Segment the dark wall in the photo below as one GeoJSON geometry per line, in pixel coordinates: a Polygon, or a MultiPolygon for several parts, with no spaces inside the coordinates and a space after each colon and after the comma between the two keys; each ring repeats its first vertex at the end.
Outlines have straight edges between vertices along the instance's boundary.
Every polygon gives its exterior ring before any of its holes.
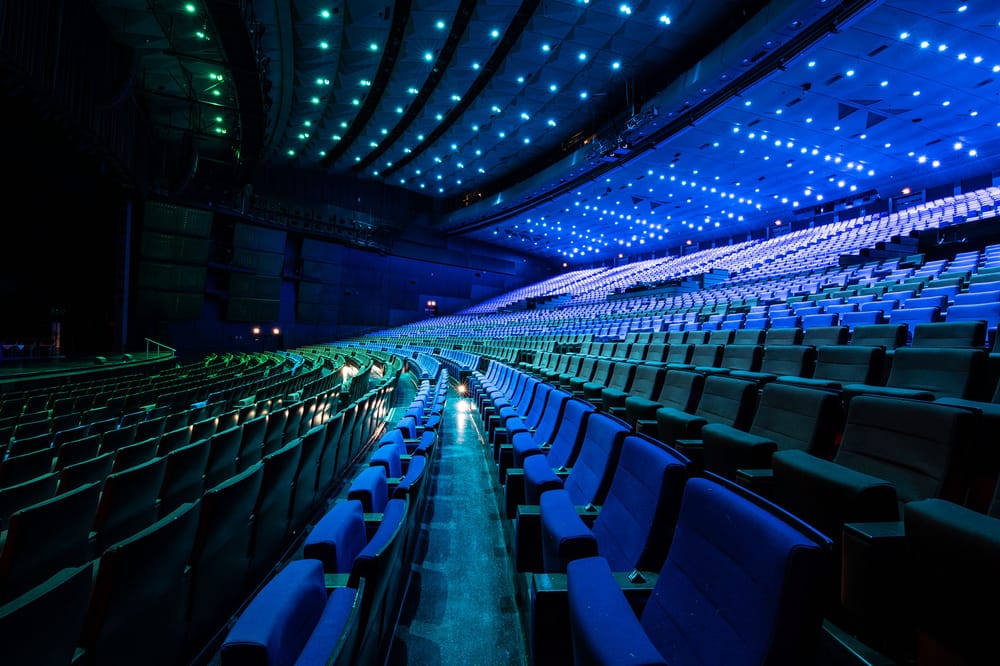
{"type": "Polygon", "coordinates": [[[458,311],[481,301],[548,276],[543,266],[506,251],[458,240],[435,237],[431,231],[410,231],[395,243],[393,254],[343,244],[323,237],[274,227],[228,212],[195,209],[168,202],[151,201],[136,209],[131,311],[129,340],[133,349],[149,338],[178,349],[184,355],[197,356],[209,351],[252,351],[321,343],[458,311]]]}
{"type": "Polygon", "coordinates": [[[7,204],[0,248],[0,337],[47,340],[52,334],[53,308],[62,309],[62,346],[65,351],[110,351],[114,346],[115,334],[120,325],[116,312],[119,293],[116,284],[121,267],[119,226],[122,218],[122,191],[102,173],[99,165],[75,150],[73,140],[56,127],[40,125],[37,114],[18,99],[6,99],[2,139],[8,164],[0,183],[0,193],[7,204]]]}

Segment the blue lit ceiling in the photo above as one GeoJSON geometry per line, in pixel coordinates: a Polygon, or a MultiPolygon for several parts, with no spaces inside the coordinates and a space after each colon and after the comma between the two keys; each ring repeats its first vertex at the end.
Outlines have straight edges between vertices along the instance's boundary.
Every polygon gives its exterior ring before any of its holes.
{"type": "MultiPolygon", "coordinates": [[[[927,1],[739,0],[396,0],[255,0],[267,92],[267,119],[260,158],[265,163],[375,180],[438,199],[444,213],[434,226],[439,233],[472,238],[566,264],[590,264],[618,256],[660,253],[687,245],[742,240],[751,229],[808,219],[821,206],[852,203],[991,172],[1000,157],[1000,119],[994,111],[1000,87],[1000,7],[988,2],[927,1]]],[[[137,0],[109,0],[108,5],[146,4],[137,0]]]]}

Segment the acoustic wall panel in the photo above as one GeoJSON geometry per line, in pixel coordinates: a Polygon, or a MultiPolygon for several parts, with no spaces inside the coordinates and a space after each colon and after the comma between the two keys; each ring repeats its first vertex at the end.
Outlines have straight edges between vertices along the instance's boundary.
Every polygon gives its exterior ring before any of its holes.
{"type": "Polygon", "coordinates": [[[203,266],[195,266],[172,264],[146,260],[141,263],[139,273],[138,284],[140,288],[156,289],[183,292],[202,293],[205,288],[207,272],[207,268],[203,266]]]}
{"type": "Polygon", "coordinates": [[[239,248],[283,255],[285,251],[286,232],[259,226],[241,223],[237,223],[234,227],[233,244],[234,248],[239,248]]]}
{"type": "Polygon", "coordinates": [[[338,315],[339,305],[336,303],[313,303],[301,301],[297,303],[296,314],[296,318],[300,323],[323,324],[332,324],[338,322],[338,315]]]}
{"type": "Polygon", "coordinates": [[[303,278],[317,280],[324,282],[335,282],[340,278],[341,272],[341,264],[326,263],[313,260],[308,260],[304,259],[301,264],[301,274],[303,278]]]}
{"type": "Polygon", "coordinates": [[[246,297],[273,300],[280,299],[281,279],[277,277],[232,273],[229,277],[229,296],[239,298],[246,297]]]}
{"type": "Polygon", "coordinates": [[[158,290],[140,289],[137,308],[140,317],[149,319],[172,320],[197,319],[201,317],[204,298],[203,293],[187,293],[158,290]]]}
{"type": "Polygon", "coordinates": [[[151,231],[157,231],[169,234],[202,238],[209,238],[211,233],[214,214],[212,212],[159,202],[147,202],[144,211],[144,229],[151,231]]]}
{"type": "Polygon", "coordinates": [[[263,299],[244,297],[230,297],[227,302],[226,313],[226,319],[230,321],[261,323],[273,322],[278,320],[280,307],[280,299],[263,299]]]}
{"type": "Polygon", "coordinates": [[[307,238],[302,239],[300,255],[304,261],[317,262],[331,264],[336,264],[341,261],[344,247],[338,244],[307,238]]]}
{"type": "Polygon", "coordinates": [[[279,254],[239,248],[234,248],[231,265],[243,269],[262,275],[281,276],[284,262],[284,254],[279,254]]]}
{"type": "Polygon", "coordinates": [[[199,238],[169,234],[147,230],[143,233],[140,250],[141,257],[145,260],[150,260],[189,265],[207,265],[210,251],[210,240],[206,238],[199,238]]]}

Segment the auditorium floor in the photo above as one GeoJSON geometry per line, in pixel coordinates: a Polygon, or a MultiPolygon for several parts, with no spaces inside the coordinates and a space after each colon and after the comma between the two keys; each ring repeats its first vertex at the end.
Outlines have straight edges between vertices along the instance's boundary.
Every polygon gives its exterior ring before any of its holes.
{"type": "Polygon", "coordinates": [[[438,453],[431,473],[427,511],[424,516],[409,585],[387,661],[392,666],[407,664],[460,664],[472,666],[514,666],[527,663],[524,637],[515,590],[512,565],[506,548],[495,485],[496,471],[484,445],[484,436],[470,403],[452,390],[445,408],[438,453]]]}

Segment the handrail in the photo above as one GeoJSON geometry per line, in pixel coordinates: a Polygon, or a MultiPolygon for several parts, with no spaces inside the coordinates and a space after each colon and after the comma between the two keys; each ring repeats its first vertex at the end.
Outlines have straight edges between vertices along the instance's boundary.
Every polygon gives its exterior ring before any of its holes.
{"type": "Polygon", "coordinates": [[[168,350],[176,355],[177,350],[164,344],[151,339],[147,337],[145,338],[146,346],[146,355],[148,359],[150,352],[150,345],[156,345],[156,351],[158,352],[162,350],[168,350]]]}

